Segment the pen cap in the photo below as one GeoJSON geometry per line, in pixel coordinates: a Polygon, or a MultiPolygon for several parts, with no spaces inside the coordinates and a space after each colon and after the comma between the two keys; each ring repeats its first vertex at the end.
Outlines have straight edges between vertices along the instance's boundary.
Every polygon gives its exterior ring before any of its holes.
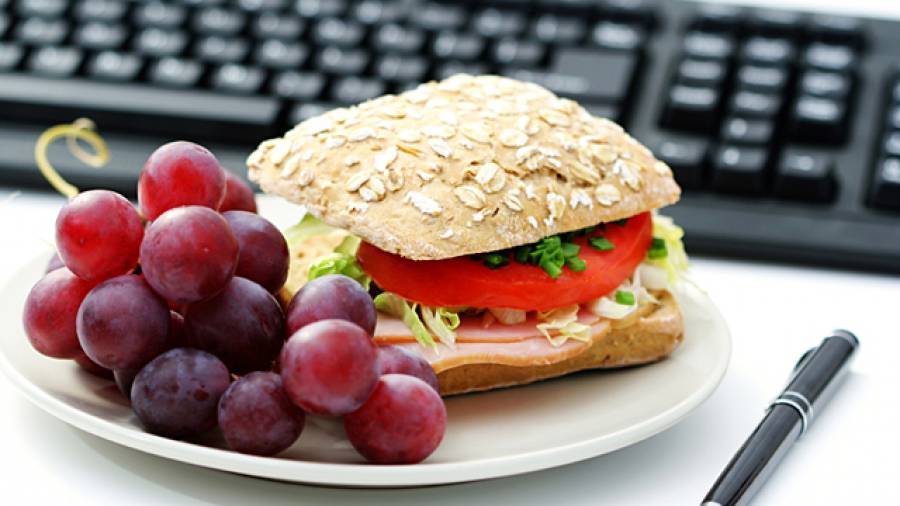
{"type": "Polygon", "coordinates": [[[852,358],[859,345],[858,339],[851,333],[845,330],[835,330],[829,337],[825,338],[819,346],[809,351],[798,364],[796,369],[781,397],[790,398],[798,402],[804,409],[809,418],[813,417],[818,407],[822,405],[833,395],[834,389],[848,369],[852,358]]]}

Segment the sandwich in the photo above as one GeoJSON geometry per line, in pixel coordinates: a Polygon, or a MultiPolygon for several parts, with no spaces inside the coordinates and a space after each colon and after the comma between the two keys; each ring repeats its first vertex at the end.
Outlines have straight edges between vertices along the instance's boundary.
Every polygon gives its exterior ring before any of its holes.
{"type": "Polygon", "coordinates": [[[339,108],[300,123],[282,137],[263,141],[247,160],[249,175],[265,191],[303,205],[308,213],[286,233],[293,257],[289,279],[281,295],[286,301],[309,279],[336,273],[352,277],[369,289],[379,313],[374,339],[378,345],[397,345],[424,356],[437,373],[442,396],[519,385],[589,369],[614,368],[655,362],[668,356],[683,339],[684,323],[673,289],[688,267],[678,226],[655,210],[678,201],[681,192],[668,166],[611,120],[592,116],[582,107],[539,86],[502,77],[457,75],[396,95],[388,95],[348,108],[339,108]]]}

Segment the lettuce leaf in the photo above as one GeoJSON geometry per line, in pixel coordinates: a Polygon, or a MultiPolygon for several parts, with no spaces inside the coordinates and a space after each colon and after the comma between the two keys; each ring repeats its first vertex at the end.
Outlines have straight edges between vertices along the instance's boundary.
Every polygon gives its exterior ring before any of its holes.
{"type": "Polygon", "coordinates": [[[388,292],[383,292],[375,297],[374,302],[377,310],[400,319],[411,331],[417,342],[423,346],[430,347],[436,350],[437,346],[432,336],[428,331],[419,316],[416,310],[417,304],[410,302],[395,294],[388,292]]]}
{"type": "Polygon", "coordinates": [[[675,224],[672,218],[658,214],[653,215],[653,237],[664,239],[666,246],[667,254],[664,258],[654,259],[647,259],[646,262],[661,267],[667,272],[670,284],[674,285],[677,280],[688,270],[689,263],[682,240],[684,233],[683,229],[675,224]]]}
{"type": "Polygon", "coordinates": [[[299,243],[311,236],[327,234],[337,230],[335,228],[323,223],[310,213],[306,213],[301,220],[301,221],[290,227],[283,232],[291,250],[295,250],[299,243]]]}
{"type": "Polygon", "coordinates": [[[329,254],[316,258],[309,268],[307,276],[308,280],[312,280],[326,275],[333,274],[344,275],[358,282],[364,289],[368,290],[371,283],[371,278],[364,272],[354,256],[343,253],[334,252],[329,254]]]}
{"type": "Polygon", "coordinates": [[[548,340],[552,346],[557,347],[562,346],[569,339],[573,339],[584,342],[590,342],[592,338],[591,326],[581,323],[577,321],[580,307],[577,303],[573,305],[564,307],[545,312],[539,313],[537,317],[547,321],[536,325],[538,329],[548,340]],[[551,335],[549,331],[556,331],[558,335],[551,335]]]}
{"type": "MultiPolygon", "coordinates": [[[[361,241],[358,237],[349,234],[335,249],[332,253],[318,257],[310,265],[306,279],[311,280],[330,274],[338,274],[347,276],[358,282],[368,291],[371,280],[362,269],[355,256],[361,241]]],[[[296,251],[302,248],[302,243],[308,238],[333,232],[337,229],[323,223],[313,216],[307,213],[300,222],[285,230],[284,234],[292,251],[296,251]]]]}
{"type": "Polygon", "coordinates": [[[421,306],[419,310],[425,325],[429,331],[438,337],[439,341],[447,345],[448,347],[453,348],[456,340],[456,335],[454,331],[460,324],[460,319],[458,314],[441,307],[432,308],[425,306],[421,306]]]}

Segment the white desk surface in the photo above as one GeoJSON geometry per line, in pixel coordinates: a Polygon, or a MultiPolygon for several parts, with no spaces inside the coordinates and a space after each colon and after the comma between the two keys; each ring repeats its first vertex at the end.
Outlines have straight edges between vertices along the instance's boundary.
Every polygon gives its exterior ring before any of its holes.
{"type": "MultiPolygon", "coordinates": [[[[242,477],[173,462],[127,449],[78,431],[34,407],[0,375],[0,501],[10,505],[53,504],[82,505],[221,505],[392,504],[398,506],[428,504],[468,505],[487,504],[546,505],[697,505],[717,475],[762,416],[764,407],[779,390],[798,357],[833,328],[844,327],[858,334],[863,344],[845,384],[800,443],[796,445],[754,501],[756,505],[879,505],[900,504],[897,457],[900,445],[900,277],[803,267],[693,258],[693,277],[709,292],[731,327],[734,346],[732,363],[722,385],[705,404],[672,429],[639,444],[602,457],[556,469],[511,478],[451,486],[400,490],[346,490],[300,486],[242,477]]],[[[50,256],[55,216],[63,197],[27,192],[11,197],[8,188],[0,191],[0,286],[24,263],[39,255],[50,256]]],[[[791,0],[756,2],[785,6],[827,6],[834,11],[900,17],[900,3],[887,0],[858,0],[854,2],[791,0]]],[[[260,207],[277,215],[284,206],[274,199],[263,199],[260,207]]]]}

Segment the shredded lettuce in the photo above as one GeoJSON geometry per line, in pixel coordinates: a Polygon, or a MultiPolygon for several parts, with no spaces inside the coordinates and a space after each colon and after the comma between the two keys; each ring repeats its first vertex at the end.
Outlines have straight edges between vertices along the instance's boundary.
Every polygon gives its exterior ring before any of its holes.
{"type": "Polygon", "coordinates": [[[667,255],[662,258],[652,259],[648,258],[646,261],[651,264],[662,268],[666,271],[670,284],[674,285],[684,274],[688,270],[689,264],[682,240],[684,233],[683,229],[675,224],[671,217],[658,214],[653,215],[653,236],[665,241],[667,255]]]}
{"type": "Polygon", "coordinates": [[[552,346],[557,347],[562,346],[569,339],[573,339],[584,342],[590,342],[592,338],[592,334],[590,326],[577,321],[580,307],[577,303],[573,305],[559,308],[546,312],[538,313],[539,318],[547,321],[536,325],[538,329],[548,340],[552,346]],[[557,331],[558,335],[551,335],[549,331],[557,331]]]}
{"type": "Polygon", "coordinates": [[[299,243],[311,236],[327,234],[338,230],[328,225],[323,223],[310,213],[306,213],[299,222],[285,230],[284,234],[291,250],[295,250],[299,243]]]}
{"type": "Polygon", "coordinates": [[[427,329],[437,336],[438,340],[451,348],[455,345],[456,335],[454,331],[460,324],[459,314],[448,311],[444,308],[439,307],[435,308],[426,307],[421,305],[419,309],[427,329]]]}
{"type": "Polygon", "coordinates": [[[310,265],[307,276],[310,281],[319,277],[331,274],[343,275],[355,280],[368,290],[372,279],[367,275],[358,262],[355,255],[361,241],[358,237],[348,236],[338,245],[332,253],[316,258],[310,265]]]}
{"type": "Polygon", "coordinates": [[[401,319],[406,326],[410,329],[417,342],[423,346],[430,347],[436,349],[437,346],[432,336],[428,331],[417,313],[417,304],[410,302],[395,294],[388,292],[383,292],[375,297],[374,303],[377,310],[394,317],[401,319]]]}

